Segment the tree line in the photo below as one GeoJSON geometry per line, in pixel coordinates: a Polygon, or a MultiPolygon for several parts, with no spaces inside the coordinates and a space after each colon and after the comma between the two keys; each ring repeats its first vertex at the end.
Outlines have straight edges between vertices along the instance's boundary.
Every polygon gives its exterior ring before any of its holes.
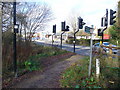
{"type": "MultiPolygon", "coordinates": [[[[48,24],[53,18],[53,16],[52,11],[50,6],[45,3],[26,2],[25,2],[17,2],[16,5],[16,24],[19,24],[19,32],[17,34],[17,62],[21,62],[25,60],[30,56],[33,54],[33,48],[31,44],[31,39],[33,34],[38,31],[45,30],[45,29],[48,24]]],[[[0,39],[2,39],[2,58],[2,67],[3,71],[10,70],[8,69],[13,68],[11,64],[12,64],[13,60],[13,32],[14,28],[13,21],[13,2],[0,2],[0,30],[2,34],[0,39]]]]}
{"type": "MultiPolygon", "coordinates": [[[[43,3],[35,3],[31,2],[33,3],[27,2],[17,2],[16,9],[16,16],[17,16],[16,18],[17,22],[15,23],[19,24],[19,36],[25,35],[25,41],[27,37],[30,41],[32,35],[37,31],[39,31],[44,30],[46,25],[47,25],[48,22],[52,20],[52,13],[51,9],[47,4],[43,3]]],[[[6,33],[4,32],[9,31],[13,31],[13,2],[1,2],[2,4],[2,9],[1,7],[2,11],[1,9],[2,13],[2,32],[6,33]]]]}

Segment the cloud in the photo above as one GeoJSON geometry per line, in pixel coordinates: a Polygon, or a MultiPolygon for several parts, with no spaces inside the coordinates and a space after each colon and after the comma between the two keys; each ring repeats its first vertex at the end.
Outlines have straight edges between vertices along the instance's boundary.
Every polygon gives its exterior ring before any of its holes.
{"type": "Polygon", "coordinates": [[[57,27],[58,25],[57,29],[58,27],[60,31],[61,25],[61,21],[63,21],[67,19],[70,15],[75,15],[75,13],[78,13],[78,15],[82,15],[81,16],[88,25],[92,25],[92,24],[96,26],[100,27],[101,22],[101,18],[104,14],[105,16],[106,10],[107,9],[114,9],[112,10],[116,9],[117,3],[120,0],[41,0],[45,2],[46,2],[50,5],[51,5],[53,11],[56,19],[52,22],[52,24],[54,23],[58,24],[57,27]],[[74,13],[71,13],[72,12],[74,13]]]}

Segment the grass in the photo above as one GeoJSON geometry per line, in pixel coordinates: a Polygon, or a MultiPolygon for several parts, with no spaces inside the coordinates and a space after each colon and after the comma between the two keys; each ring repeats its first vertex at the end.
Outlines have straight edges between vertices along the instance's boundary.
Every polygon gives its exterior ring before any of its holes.
{"type": "Polygon", "coordinates": [[[108,59],[108,57],[105,58],[105,57],[97,55],[97,56],[93,58],[92,65],[92,74],[89,78],[88,75],[88,71],[89,61],[89,57],[86,57],[80,60],[73,65],[64,72],[63,73],[61,77],[60,84],[62,88],[119,88],[120,86],[119,82],[120,80],[120,76],[119,78],[120,72],[120,68],[118,64],[120,63],[117,58],[113,58],[112,60],[108,59]],[[96,74],[95,63],[95,59],[98,58],[99,56],[100,62],[100,74],[99,78],[97,78],[95,72],[96,74]]]}
{"type": "MultiPolygon", "coordinates": [[[[21,59],[23,60],[18,59],[17,62],[18,77],[19,76],[24,74],[24,73],[38,70],[42,70],[42,64],[40,60],[40,59],[48,57],[62,54],[67,53],[68,53],[68,51],[62,50],[55,47],[50,47],[42,46],[34,44],[33,43],[31,47],[33,48],[32,49],[31,53],[25,60],[21,59]]],[[[14,76],[13,69],[12,61],[10,65],[9,63],[9,67],[5,69],[4,70],[4,65],[3,68],[3,74],[2,72],[3,76],[3,81],[8,81],[6,82],[10,81],[14,76]]]]}
{"type": "Polygon", "coordinates": [[[67,53],[67,51],[59,49],[55,47],[49,47],[43,46],[39,46],[36,48],[41,48],[43,52],[42,53],[36,52],[38,53],[34,55],[29,57],[28,60],[27,60],[24,62],[18,64],[23,65],[18,69],[22,69],[25,70],[25,69],[30,71],[39,70],[43,68],[41,67],[42,65],[41,61],[38,61],[42,58],[44,58],[57,55],[67,53]]]}

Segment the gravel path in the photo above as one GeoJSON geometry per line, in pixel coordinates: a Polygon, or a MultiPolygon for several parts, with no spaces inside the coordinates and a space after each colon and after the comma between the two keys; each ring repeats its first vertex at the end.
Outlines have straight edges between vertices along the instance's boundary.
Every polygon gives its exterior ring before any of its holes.
{"type": "Polygon", "coordinates": [[[69,58],[63,61],[61,61],[52,65],[47,67],[47,68],[44,72],[40,73],[38,73],[31,78],[29,79],[24,80],[18,83],[11,88],[60,88],[59,84],[59,80],[62,72],[67,68],[73,63],[74,63],[82,58],[83,57],[79,55],[75,55],[73,56],[72,56],[69,58]]]}

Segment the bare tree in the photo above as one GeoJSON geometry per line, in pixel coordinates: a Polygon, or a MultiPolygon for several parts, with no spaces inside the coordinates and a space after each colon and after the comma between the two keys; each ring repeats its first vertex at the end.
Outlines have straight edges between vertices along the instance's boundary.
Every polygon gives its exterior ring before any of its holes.
{"type": "Polygon", "coordinates": [[[120,0],[118,3],[118,26],[120,26],[120,0]]]}
{"type": "Polygon", "coordinates": [[[30,11],[29,13],[28,11],[27,18],[28,16],[27,21],[28,31],[30,35],[28,36],[31,36],[34,32],[43,30],[48,22],[52,20],[52,13],[50,7],[46,4],[44,4],[38,5],[37,4],[35,5],[34,6],[30,11]]]}
{"type": "Polygon", "coordinates": [[[28,33],[29,39],[31,39],[31,37],[33,34],[34,33],[37,31],[43,30],[47,24],[48,22],[52,20],[52,13],[50,7],[46,4],[39,4],[33,3],[23,2],[25,3],[20,3],[17,7],[17,20],[20,25],[20,33],[21,35],[21,31],[24,30],[25,37],[26,37],[26,33],[28,33]]]}
{"type": "Polygon", "coordinates": [[[9,30],[11,30],[12,26],[12,2],[2,2],[3,6],[2,4],[2,30],[3,32],[9,30]]]}
{"type": "Polygon", "coordinates": [[[68,19],[68,22],[70,26],[72,29],[73,33],[77,30],[77,26],[78,20],[79,15],[77,14],[78,13],[72,10],[68,19]]]}
{"type": "MultiPolygon", "coordinates": [[[[35,4],[37,3],[29,2],[18,2],[17,5],[17,23],[18,23],[20,27],[19,32],[21,37],[22,35],[22,31],[24,31],[25,37],[26,39],[26,33],[29,33],[29,39],[31,39],[31,37],[33,34],[34,33],[37,31],[44,30],[44,29],[48,22],[52,20],[52,14],[51,9],[47,4],[43,3],[35,4]]],[[[8,2],[4,2],[3,8],[2,12],[3,10],[3,16],[2,14],[3,20],[2,24],[3,28],[3,31],[11,30],[13,25],[13,20],[12,22],[13,18],[12,16],[13,10],[13,4],[12,2],[6,3],[8,2]]]]}

